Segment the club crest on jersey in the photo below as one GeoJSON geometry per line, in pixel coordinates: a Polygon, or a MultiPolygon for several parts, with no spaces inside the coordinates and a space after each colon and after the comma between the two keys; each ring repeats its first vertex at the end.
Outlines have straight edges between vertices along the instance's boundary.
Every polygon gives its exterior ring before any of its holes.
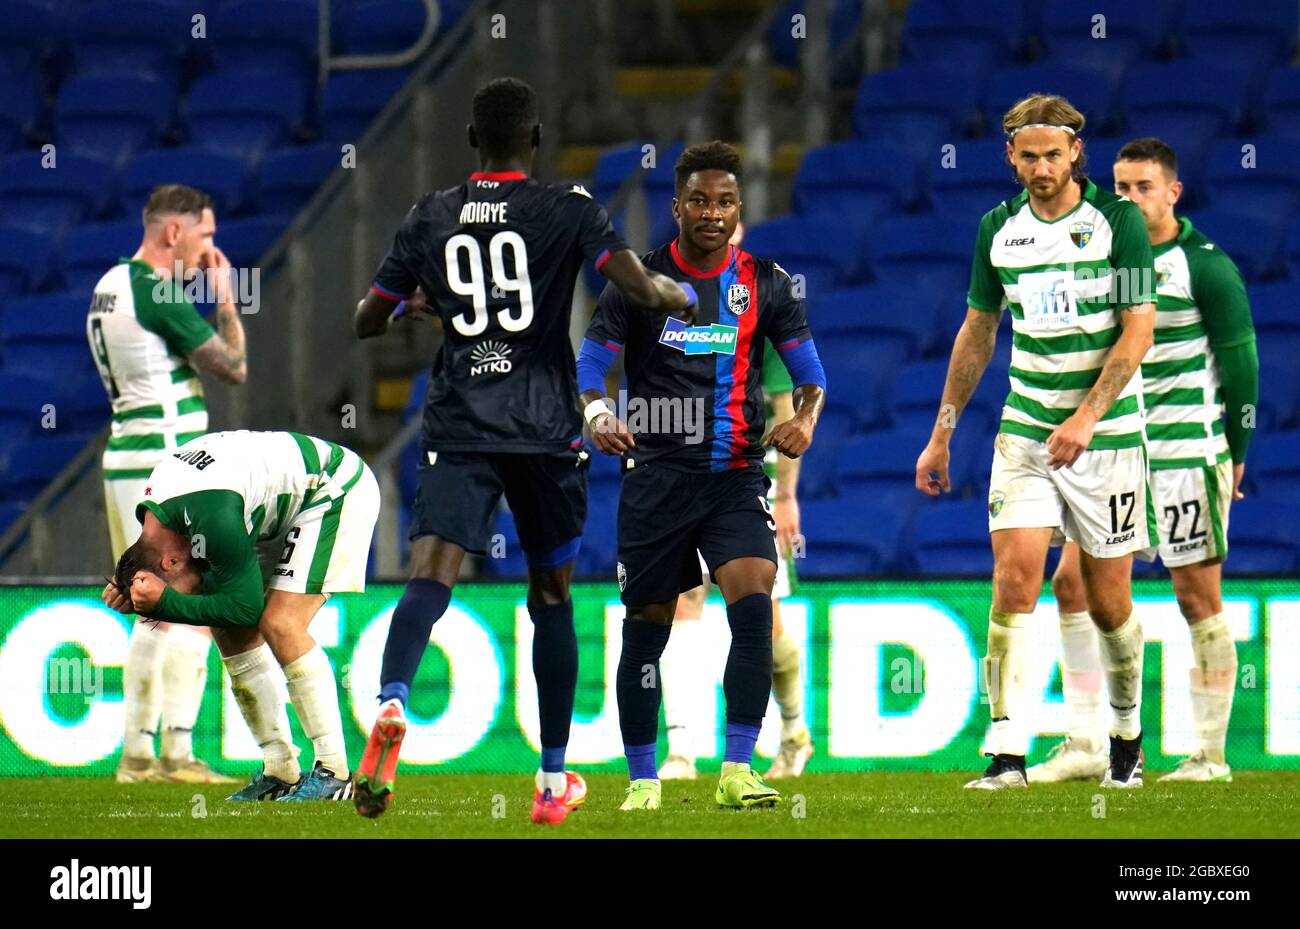
{"type": "Polygon", "coordinates": [[[744,284],[737,283],[730,285],[728,292],[728,306],[732,313],[738,316],[743,314],[750,308],[750,288],[744,284]]]}
{"type": "Polygon", "coordinates": [[[996,518],[1000,514],[1005,502],[1005,494],[1001,491],[995,491],[990,494],[988,505],[988,510],[991,518],[996,518]]]}
{"type": "Polygon", "coordinates": [[[513,351],[506,343],[494,340],[487,340],[474,346],[470,353],[471,361],[469,372],[471,376],[477,376],[485,373],[502,374],[510,374],[514,364],[506,357],[513,351]]]}
{"type": "Polygon", "coordinates": [[[624,591],[626,587],[627,577],[627,573],[625,565],[621,562],[618,562],[616,571],[617,575],[617,580],[620,592],[624,591]]]}
{"type": "Polygon", "coordinates": [[[1091,239],[1093,232],[1093,224],[1085,221],[1076,221],[1069,228],[1069,234],[1072,241],[1077,247],[1081,249],[1087,246],[1091,239]]]}
{"type": "Polygon", "coordinates": [[[1168,263],[1155,266],[1157,287],[1167,285],[1172,277],[1173,269],[1173,265],[1168,263]]]}
{"type": "Polygon", "coordinates": [[[722,354],[735,355],[738,327],[716,324],[701,326],[688,326],[682,321],[674,317],[668,316],[658,341],[687,355],[722,354]]]}

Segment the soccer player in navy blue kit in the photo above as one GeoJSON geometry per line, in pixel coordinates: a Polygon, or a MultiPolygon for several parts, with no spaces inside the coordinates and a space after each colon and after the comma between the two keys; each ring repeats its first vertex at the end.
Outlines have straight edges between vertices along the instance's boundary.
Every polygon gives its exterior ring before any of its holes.
{"type": "Polygon", "coordinates": [[[381,669],[381,710],[357,772],[354,801],[363,816],[381,815],[392,795],[409,691],[434,622],[446,611],[465,553],[485,554],[492,527],[492,515],[503,493],[513,512],[529,571],[527,606],[534,625],[533,664],[539,699],[541,762],[535,781],[533,822],[556,824],[586,798],[585,782],[563,766],[574,702],[578,659],[569,582],[586,515],[586,473],[569,325],[575,280],[584,260],[591,260],[639,312],[693,318],[694,291],[645,268],[614,231],[605,210],[579,186],[542,184],[528,175],[541,132],[536,96],[527,83],[504,77],[482,87],[474,96],[468,143],[479,151],[481,170],[456,187],[425,195],[410,210],[353,321],[359,338],[381,335],[394,316],[419,312],[441,318],[445,338],[432,369],[424,411],[417,493],[412,512],[410,580],[392,618],[381,669]]]}
{"type": "Polygon", "coordinates": [[[772,672],[772,591],[776,568],[775,527],[767,497],[768,480],[761,466],[766,445],[794,458],[808,450],[825,397],[825,377],[812,340],[803,304],[784,268],[729,244],[740,217],[740,157],[733,147],[717,141],[687,148],[675,166],[677,239],[642,258],[646,266],[692,285],[698,295],[698,326],[663,314],[634,313],[618,289],[605,288],[578,358],[578,378],[586,416],[599,450],[624,458],[618,522],[618,581],[626,611],[616,693],[631,782],[622,810],[658,809],[661,793],[655,757],[660,696],[658,661],[669,638],[678,595],[702,583],[697,549],[726,602],[732,641],[723,680],[726,703],[726,752],[715,800],[723,807],[772,806],[781,799],[749,766],[767,704],[772,672]],[[766,340],[772,342],[792,376],[795,415],[764,438],[764,399],[760,377],[766,340]],[[617,353],[626,348],[629,422],[649,408],[658,412],[656,427],[638,432],[616,417],[605,398],[604,378],[617,353]],[[671,411],[684,411],[674,427],[671,411]]]}

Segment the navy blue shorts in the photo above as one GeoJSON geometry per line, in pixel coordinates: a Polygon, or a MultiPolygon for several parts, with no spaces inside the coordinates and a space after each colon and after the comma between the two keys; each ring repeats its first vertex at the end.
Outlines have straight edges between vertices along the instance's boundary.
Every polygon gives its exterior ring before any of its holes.
{"type": "Polygon", "coordinates": [[[760,467],[714,472],[684,472],[649,461],[623,473],[618,514],[618,577],[622,601],[627,607],[666,602],[702,583],[699,559],[701,554],[711,574],[728,561],[743,557],[760,557],[776,562],[775,527],[767,498],[769,480],[760,467]]]}
{"type": "Polygon", "coordinates": [[[477,555],[486,555],[494,529],[494,513],[503,494],[513,513],[521,545],[530,566],[541,570],[562,566],[576,557],[586,517],[588,454],[580,448],[547,453],[520,454],[516,453],[423,452],[417,470],[417,489],[412,511],[410,539],[434,535],[477,555]]]}

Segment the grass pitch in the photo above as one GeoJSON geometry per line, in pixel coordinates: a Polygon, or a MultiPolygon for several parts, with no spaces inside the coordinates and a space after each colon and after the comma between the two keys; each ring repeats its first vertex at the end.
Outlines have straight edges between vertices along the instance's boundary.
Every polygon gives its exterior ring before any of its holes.
{"type": "Polygon", "coordinates": [[[662,809],[653,814],[619,812],[626,778],[615,774],[588,774],[589,800],[560,827],[544,828],[530,824],[531,779],[528,775],[416,775],[399,777],[397,799],[381,819],[361,819],[350,803],[291,804],[226,802],[227,786],[120,785],[108,778],[46,778],[14,783],[0,794],[0,837],[63,838],[303,838],[734,837],[738,838],[907,837],[1112,837],[1300,837],[1300,772],[1235,771],[1230,784],[1157,784],[1155,771],[1141,791],[1104,791],[1089,782],[1034,786],[1028,791],[988,793],[962,790],[967,773],[820,773],[773,783],[784,795],[777,809],[725,811],[713,804],[716,775],[703,773],[695,782],[664,782],[662,809]]]}

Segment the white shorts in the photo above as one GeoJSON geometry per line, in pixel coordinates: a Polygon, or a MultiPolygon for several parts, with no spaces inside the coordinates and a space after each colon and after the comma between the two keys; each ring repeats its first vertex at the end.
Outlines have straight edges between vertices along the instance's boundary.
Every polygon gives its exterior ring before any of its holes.
{"type": "MultiPolygon", "coordinates": [[[[793,566],[783,553],[778,542],[777,549],[776,574],[772,594],[772,601],[778,601],[791,596],[793,585],[793,566]]],[[[702,577],[707,580],[709,576],[709,569],[702,555],[699,556],[702,577]]]]}
{"type": "Polygon", "coordinates": [[[380,507],[379,485],[370,468],[353,451],[345,449],[345,454],[334,479],[320,486],[312,496],[312,503],[291,520],[282,535],[257,545],[258,556],[268,588],[300,593],[364,592],[370,546],[380,507]]]}
{"type": "Polygon", "coordinates": [[[113,562],[117,562],[127,547],[134,543],[141,533],[141,525],[135,515],[136,505],[143,499],[148,477],[104,480],[107,519],[113,562]]]}
{"type": "Polygon", "coordinates": [[[997,436],[991,473],[988,506],[990,531],[1013,528],[1054,527],[1053,546],[1071,540],[1092,557],[1109,558],[1135,553],[1146,560],[1154,559],[1156,542],[1155,514],[1149,490],[1146,454],[1144,447],[1085,450],[1073,466],[1052,470],[1048,465],[1049,456],[1045,443],[1003,432],[997,436]]]}
{"type": "Polygon", "coordinates": [[[1150,480],[1159,531],[1159,556],[1165,567],[1180,567],[1227,556],[1227,534],[1233,475],[1233,462],[1229,459],[1216,465],[1197,468],[1151,469],[1150,480]]]}

